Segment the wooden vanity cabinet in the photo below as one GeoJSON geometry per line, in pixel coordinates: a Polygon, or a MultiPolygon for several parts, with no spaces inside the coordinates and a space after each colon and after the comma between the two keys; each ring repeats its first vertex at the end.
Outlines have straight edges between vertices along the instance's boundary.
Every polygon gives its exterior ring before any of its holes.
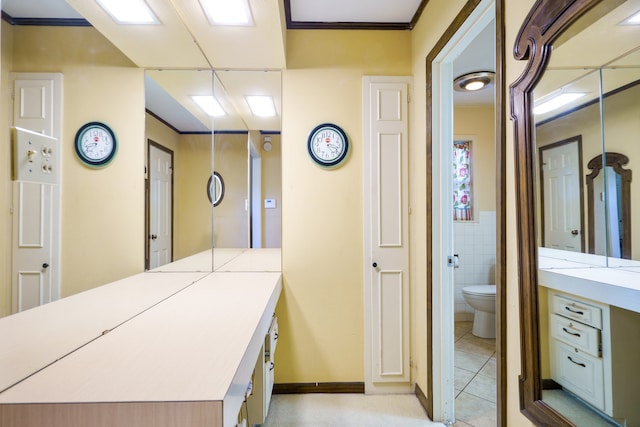
{"type": "Polygon", "coordinates": [[[248,426],[259,425],[264,423],[268,414],[274,383],[275,363],[274,359],[276,346],[278,338],[278,326],[277,317],[274,315],[259,356],[256,362],[255,368],[252,380],[253,382],[252,392],[247,398],[248,426]]]}

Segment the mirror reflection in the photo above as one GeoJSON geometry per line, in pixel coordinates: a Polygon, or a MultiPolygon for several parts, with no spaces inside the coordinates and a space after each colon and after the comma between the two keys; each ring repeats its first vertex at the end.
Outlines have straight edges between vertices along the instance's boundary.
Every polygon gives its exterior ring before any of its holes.
{"type": "MultiPolygon", "coordinates": [[[[173,168],[174,192],[174,260],[214,248],[279,248],[281,231],[280,208],[281,183],[280,148],[280,71],[224,70],[212,72],[208,70],[147,70],[147,114],[148,134],[156,145],[171,146],[176,160],[173,168]],[[251,96],[266,97],[273,107],[271,112],[253,111],[248,101],[251,96]],[[212,182],[216,183],[221,199],[212,206],[209,192],[212,182]]],[[[154,255],[153,246],[157,240],[150,238],[150,253],[154,255]]],[[[157,201],[156,192],[151,191],[150,200],[157,201]]],[[[159,233],[154,229],[149,234],[153,236],[159,233]]]]}
{"type": "Polygon", "coordinates": [[[632,175],[640,157],[640,149],[635,140],[639,130],[640,100],[640,27],[627,23],[627,19],[640,11],[640,1],[602,1],[572,25],[554,44],[550,62],[534,92],[535,147],[537,241],[539,247],[538,314],[542,395],[544,402],[576,425],[617,425],[640,426],[640,410],[637,405],[640,377],[636,366],[638,347],[637,332],[640,328],[640,313],[613,287],[638,282],[635,278],[617,276],[608,269],[597,270],[593,267],[614,267],[637,272],[640,257],[639,208],[633,200],[640,200],[640,187],[633,184],[632,175]]]}

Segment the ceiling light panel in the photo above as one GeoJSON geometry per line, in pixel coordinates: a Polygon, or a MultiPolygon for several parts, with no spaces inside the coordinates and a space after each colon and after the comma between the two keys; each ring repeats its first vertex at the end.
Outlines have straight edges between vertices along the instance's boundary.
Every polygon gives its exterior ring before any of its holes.
{"type": "Polygon", "coordinates": [[[248,26],[254,25],[248,0],[199,0],[202,7],[211,25],[248,26]]]}
{"type": "Polygon", "coordinates": [[[575,92],[573,93],[562,93],[550,99],[535,106],[533,110],[534,114],[543,114],[555,110],[564,106],[586,95],[583,93],[579,93],[575,92]]]}
{"type": "Polygon", "coordinates": [[[244,96],[251,110],[253,115],[259,117],[273,117],[277,114],[275,109],[275,105],[272,97],[264,95],[253,95],[249,96],[244,96]]]}
{"type": "Polygon", "coordinates": [[[195,95],[191,97],[202,110],[208,115],[212,117],[221,117],[226,115],[226,113],[218,101],[213,96],[207,95],[195,95]]]}
{"type": "Polygon", "coordinates": [[[159,24],[159,21],[144,0],[95,0],[116,22],[123,24],[159,24]]]}

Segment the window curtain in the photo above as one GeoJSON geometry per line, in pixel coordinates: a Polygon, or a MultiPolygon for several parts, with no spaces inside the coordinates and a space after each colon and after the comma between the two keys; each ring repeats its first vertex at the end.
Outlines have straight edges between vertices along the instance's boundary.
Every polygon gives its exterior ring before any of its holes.
{"type": "Polygon", "coordinates": [[[454,141],[453,158],[453,219],[459,221],[469,221],[473,220],[472,202],[473,202],[472,193],[471,166],[471,141],[454,141]]]}

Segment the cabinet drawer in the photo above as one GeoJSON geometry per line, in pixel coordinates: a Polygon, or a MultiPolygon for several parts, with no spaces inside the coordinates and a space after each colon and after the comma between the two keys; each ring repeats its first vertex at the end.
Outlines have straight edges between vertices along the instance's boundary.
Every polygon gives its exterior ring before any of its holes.
{"type": "Polygon", "coordinates": [[[589,325],[602,330],[602,311],[599,307],[588,304],[578,300],[574,300],[557,294],[552,294],[552,306],[554,312],[563,316],[571,318],[587,325],[589,325]]]}
{"type": "Polygon", "coordinates": [[[275,350],[277,345],[278,337],[278,324],[277,317],[274,317],[271,324],[266,337],[265,342],[265,352],[266,360],[272,361],[274,360],[275,350]]]}
{"type": "Polygon", "coordinates": [[[553,314],[550,319],[550,327],[552,337],[579,349],[593,356],[600,357],[600,347],[601,331],[597,329],[559,315],[553,314]]]}
{"type": "Polygon", "coordinates": [[[551,339],[551,374],[553,379],[562,386],[596,407],[600,409],[604,410],[604,372],[602,359],[591,356],[582,352],[577,351],[572,347],[557,340],[551,339]]]}

